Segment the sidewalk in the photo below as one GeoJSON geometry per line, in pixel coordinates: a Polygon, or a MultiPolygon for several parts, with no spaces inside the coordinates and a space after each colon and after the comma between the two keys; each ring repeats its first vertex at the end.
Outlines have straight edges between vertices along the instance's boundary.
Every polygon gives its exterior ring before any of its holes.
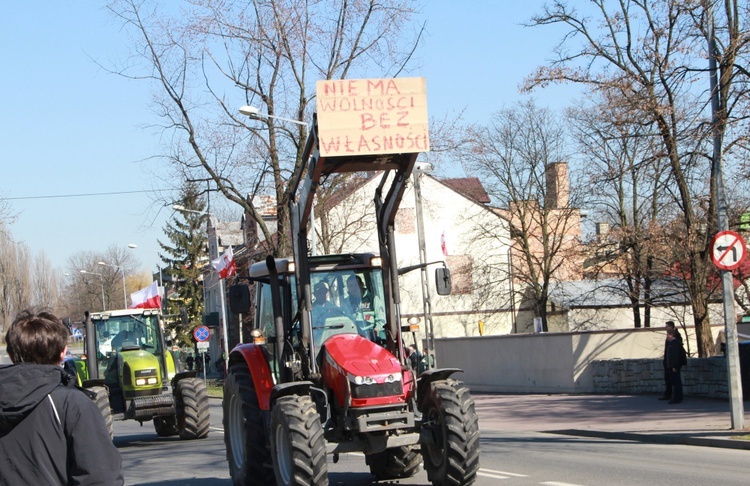
{"type": "Polygon", "coordinates": [[[653,395],[624,396],[613,395],[514,395],[473,393],[482,430],[513,431],[532,431],[622,440],[744,449],[750,450],[750,440],[739,440],[731,437],[750,434],[750,403],[745,402],[745,431],[731,429],[731,410],[727,401],[688,397],[680,404],[670,405],[653,395]]]}

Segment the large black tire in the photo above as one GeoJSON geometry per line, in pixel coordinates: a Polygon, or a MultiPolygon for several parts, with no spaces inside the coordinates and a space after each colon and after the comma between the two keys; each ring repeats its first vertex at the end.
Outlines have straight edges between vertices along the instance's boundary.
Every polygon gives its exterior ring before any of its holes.
{"type": "Polygon", "coordinates": [[[324,486],[328,484],[325,440],[319,414],[313,401],[309,396],[292,395],[279,398],[275,403],[271,415],[271,452],[275,476],[279,485],[309,485],[324,486]]]}
{"type": "Polygon", "coordinates": [[[232,366],[224,383],[223,412],[224,442],[231,476],[235,486],[242,486],[254,484],[263,485],[275,484],[268,440],[257,396],[250,372],[245,364],[232,366]]]}
{"type": "Polygon", "coordinates": [[[459,486],[473,484],[479,467],[479,443],[480,433],[474,402],[467,387],[460,381],[449,379],[433,382],[427,395],[422,398],[423,427],[430,431],[434,440],[422,445],[421,449],[428,478],[434,486],[459,486]]]}
{"type": "Polygon", "coordinates": [[[177,425],[177,421],[175,416],[167,416],[165,417],[155,417],[153,420],[155,430],[158,436],[163,437],[176,436],[179,432],[177,425]]]}
{"type": "Polygon", "coordinates": [[[196,439],[202,439],[208,436],[210,423],[209,400],[205,384],[202,379],[194,378],[185,378],[177,382],[175,389],[176,415],[176,421],[179,435],[181,439],[191,440],[196,439]]]}
{"type": "Polygon", "coordinates": [[[113,420],[109,400],[109,396],[107,388],[103,386],[94,386],[89,389],[91,392],[96,394],[94,400],[103,418],[111,439],[114,439],[113,420]]]}
{"type": "Polygon", "coordinates": [[[422,459],[417,448],[413,446],[404,446],[402,447],[387,449],[379,453],[371,454],[366,456],[366,462],[369,467],[372,474],[376,476],[378,480],[388,480],[412,477],[419,471],[419,467],[422,459]]]}

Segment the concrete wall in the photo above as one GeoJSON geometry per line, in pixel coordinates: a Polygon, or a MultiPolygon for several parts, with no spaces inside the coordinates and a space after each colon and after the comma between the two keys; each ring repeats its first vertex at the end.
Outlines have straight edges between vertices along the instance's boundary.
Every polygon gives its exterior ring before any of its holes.
{"type": "MultiPolygon", "coordinates": [[[[465,370],[460,378],[476,391],[506,393],[596,393],[594,362],[602,360],[629,359],[662,359],[665,334],[663,328],[640,329],[498,336],[469,337],[436,339],[437,363],[439,367],[456,367],[465,370]]],[[[695,336],[692,328],[687,328],[687,349],[695,351],[695,336]]],[[[715,326],[711,329],[716,339],[723,326],[715,326]]]]}

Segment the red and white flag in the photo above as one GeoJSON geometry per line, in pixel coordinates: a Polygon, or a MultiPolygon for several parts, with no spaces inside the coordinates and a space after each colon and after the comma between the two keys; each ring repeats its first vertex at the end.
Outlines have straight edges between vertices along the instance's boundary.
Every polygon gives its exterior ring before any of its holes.
{"type": "Polygon", "coordinates": [[[443,232],[441,236],[441,249],[444,256],[448,256],[448,253],[446,241],[445,232],[443,232]]]}
{"type": "Polygon", "coordinates": [[[231,246],[227,248],[224,254],[217,259],[211,261],[211,267],[219,273],[221,279],[224,279],[236,273],[236,264],[233,257],[233,252],[231,246]]]}
{"type": "Polygon", "coordinates": [[[155,280],[152,284],[145,288],[131,294],[131,308],[139,308],[150,309],[154,308],[158,309],[161,308],[161,296],[159,295],[157,282],[155,280]]]}

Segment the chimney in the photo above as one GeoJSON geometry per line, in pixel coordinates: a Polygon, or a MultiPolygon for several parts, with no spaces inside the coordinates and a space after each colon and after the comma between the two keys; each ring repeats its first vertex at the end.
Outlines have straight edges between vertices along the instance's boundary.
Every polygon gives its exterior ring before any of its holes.
{"type": "Polygon", "coordinates": [[[559,209],[568,207],[569,199],[569,191],[568,168],[566,161],[548,164],[545,171],[546,175],[547,194],[546,195],[546,205],[547,209],[559,209]]]}

